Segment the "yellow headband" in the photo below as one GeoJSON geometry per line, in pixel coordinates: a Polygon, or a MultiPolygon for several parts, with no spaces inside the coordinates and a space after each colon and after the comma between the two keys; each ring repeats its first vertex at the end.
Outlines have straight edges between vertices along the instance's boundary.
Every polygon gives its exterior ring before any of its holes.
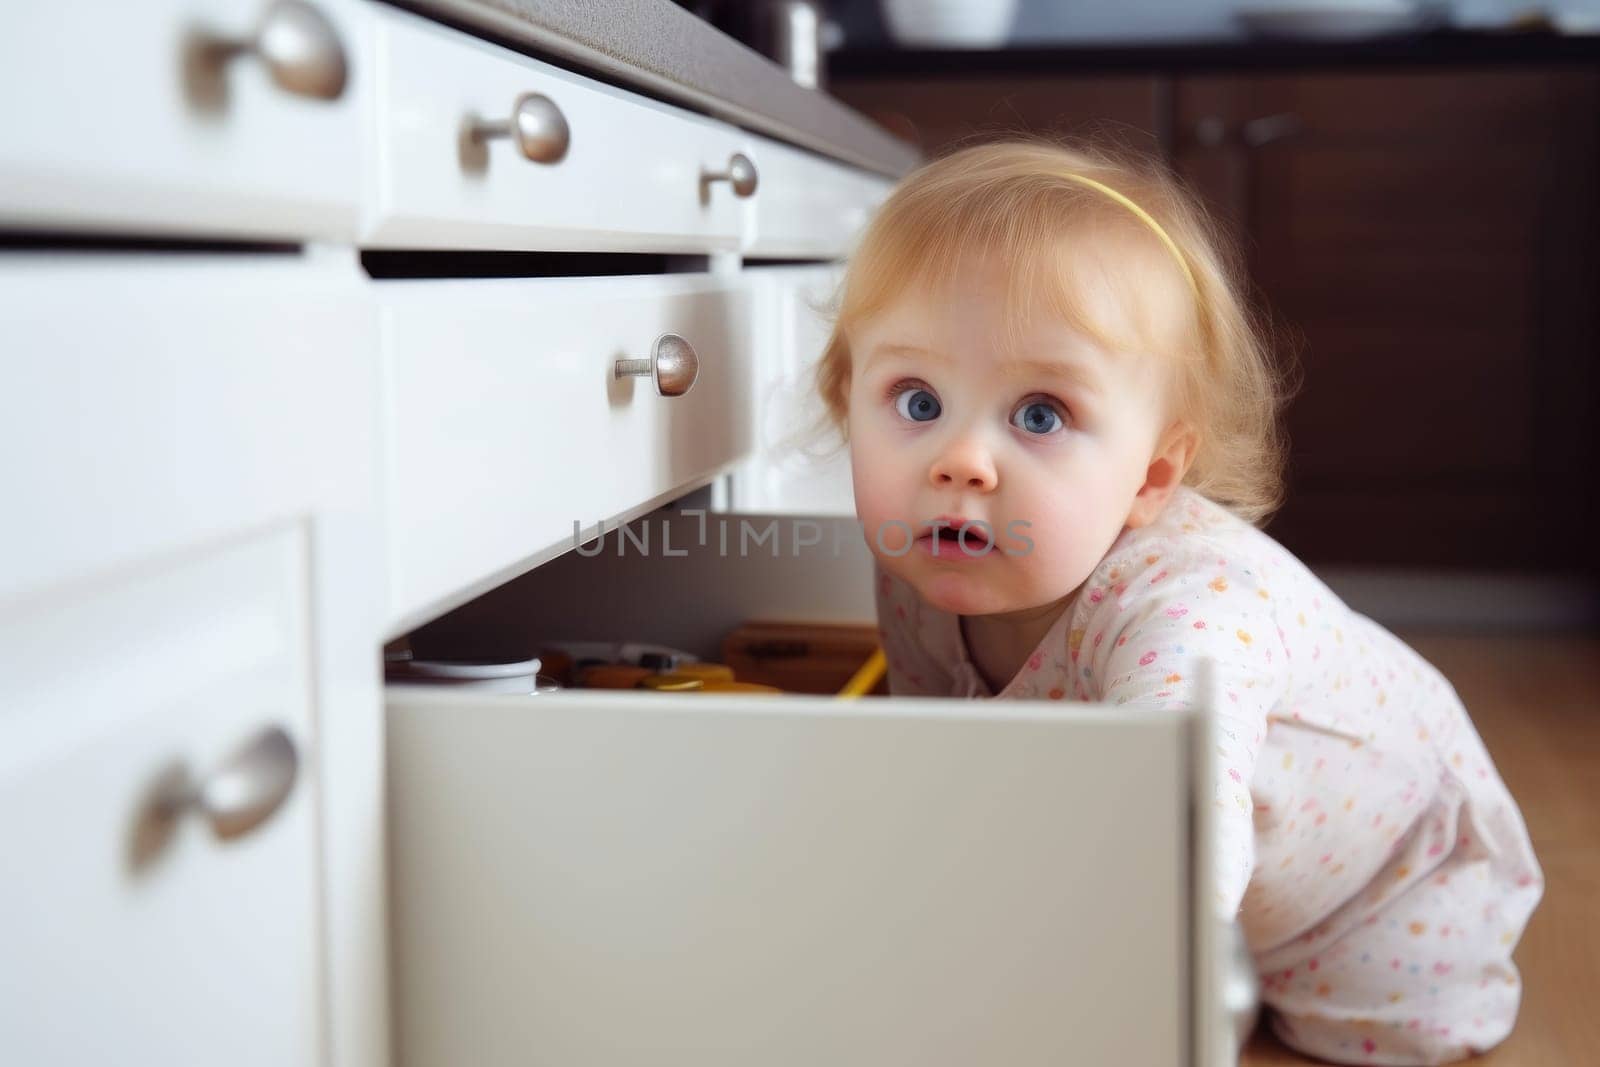
{"type": "Polygon", "coordinates": [[[1096,180],[1077,174],[1068,173],[1061,176],[1103,193],[1126,208],[1142,221],[1164,244],[1180,267],[1198,302],[1200,293],[1197,281],[1179,248],[1164,229],[1151,215],[1122,193],[1096,180]]]}

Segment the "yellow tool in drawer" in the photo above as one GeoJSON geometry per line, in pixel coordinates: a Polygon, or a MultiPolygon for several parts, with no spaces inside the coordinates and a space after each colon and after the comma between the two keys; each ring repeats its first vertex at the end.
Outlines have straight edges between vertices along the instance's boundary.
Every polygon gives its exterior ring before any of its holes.
{"type": "Polygon", "coordinates": [[[880,650],[878,629],[874,624],[750,621],[732,630],[724,640],[722,661],[732,668],[738,680],[774,686],[786,692],[849,696],[871,693],[887,695],[886,681],[880,668],[875,679],[860,673],[880,650]],[[845,692],[854,679],[857,688],[845,692]]]}

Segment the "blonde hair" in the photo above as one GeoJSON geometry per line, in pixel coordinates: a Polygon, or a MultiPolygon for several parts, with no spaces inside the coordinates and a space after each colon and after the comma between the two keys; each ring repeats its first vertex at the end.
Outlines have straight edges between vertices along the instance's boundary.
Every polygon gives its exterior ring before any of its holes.
{"type": "Polygon", "coordinates": [[[1262,524],[1282,504],[1287,447],[1278,418],[1291,392],[1287,376],[1274,365],[1269,328],[1248,306],[1246,277],[1238,255],[1221,228],[1171,174],[1126,152],[1039,140],[1012,140],[969,147],[924,166],[901,182],[878,212],[859,243],[835,301],[833,330],[816,372],[826,420],[844,436],[852,372],[847,331],[917,284],[946,285],[975,253],[1003,266],[1008,287],[1006,320],[1012,340],[1025,328],[1041,293],[1046,310],[1112,352],[1161,350],[1173,359],[1172,388],[1177,413],[1197,432],[1198,444],[1183,482],[1252,524],[1262,524]],[[1103,314],[1096,314],[1068,273],[1088,268],[1111,288],[1133,332],[1113,333],[1103,314]],[[1191,310],[1176,342],[1157,326],[1154,303],[1139,294],[1164,274],[1191,310]],[[1135,256],[1142,264],[1163,263],[1153,271],[1117,269],[1135,256]],[[1112,234],[1122,262],[1107,258],[1112,234]]]}

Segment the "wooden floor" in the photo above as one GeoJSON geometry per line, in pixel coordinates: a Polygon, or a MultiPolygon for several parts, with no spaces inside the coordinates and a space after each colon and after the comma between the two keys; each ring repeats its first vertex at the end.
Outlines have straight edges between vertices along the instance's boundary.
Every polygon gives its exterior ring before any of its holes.
{"type": "MultiPolygon", "coordinates": [[[[1399,634],[1452,680],[1522,810],[1547,881],[1546,893],[1515,955],[1526,983],[1517,1028],[1502,1046],[1469,1062],[1486,1067],[1569,1067],[1600,1062],[1600,688],[1600,637],[1461,637],[1407,632],[1399,634]]],[[[1263,1030],[1242,1057],[1244,1067],[1316,1063],[1287,1050],[1263,1030]]]]}

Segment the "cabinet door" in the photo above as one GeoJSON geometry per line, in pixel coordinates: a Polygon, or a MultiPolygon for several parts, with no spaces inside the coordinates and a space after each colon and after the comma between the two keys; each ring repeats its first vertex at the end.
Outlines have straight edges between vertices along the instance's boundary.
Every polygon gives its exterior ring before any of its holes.
{"type": "Polygon", "coordinates": [[[348,240],[356,233],[361,144],[360,120],[370,80],[365,5],[346,0],[314,0],[303,9],[266,0],[148,0],[110,5],[96,0],[54,0],[10,11],[0,41],[0,88],[9,102],[0,150],[0,223],[9,226],[348,240]],[[226,60],[209,47],[228,42],[244,46],[263,41],[278,58],[279,81],[258,54],[245,47],[226,60]]]}
{"type": "Polygon", "coordinates": [[[307,762],[315,743],[310,691],[306,534],[302,527],[286,526],[205,553],[180,565],[155,560],[126,570],[113,580],[0,603],[0,839],[6,843],[8,877],[0,881],[0,1026],[8,1062],[53,1065],[149,1064],[312,1065],[324,1061],[315,777],[307,762]],[[223,775],[243,756],[257,760],[251,781],[233,780],[235,808],[265,818],[255,826],[219,823],[194,806],[163,818],[158,797],[179,795],[184,784],[210,786],[214,805],[229,800],[223,775]]]}
{"type": "Polygon", "coordinates": [[[83,578],[130,561],[233,535],[237,530],[317,512],[347,516],[370,504],[376,456],[377,322],[354,263],[287,255],[148,255],[19,253],[0,256],[0,365],[7,378],[0,396],[0,489],[11,520],[0,524],[0,598],[83,578]]]}
{"type": "Polygon", "coordinates": [[[1198,987],[1189,905],[1195,850],[1190,839],[1191,719],[1163,714],[1128,716],[1112,709],[921,700],[833,700],[578,692],[530,699],[391,689],[389,749],[397,1043],[400,1064],[739,1065],[1177,1064],[1213,1062],[1190,1034],[1190,997],[1198,987]]]}
{"type": "Polygon", "coordinates": [[[1584,71],[1472,70],[1186,77],[1178,81],[1178,165],[1234,225],[1250,256],[1251,275],[1282,328],[1286,358],[1299,358],[1305,381],[1286,418],[1293,450],[1289,501],[1269,531],[1312,562],[1571,569],[1584,557],[1582,540],[1595,510],[1596,341],[1600,338],[1600,204],[1593,192],[1600,175],[1600,76],[1584,71]]]}
{"type": "MultiPolygon", "coordinates": [[[[378,349],[376,311],[352,254],[321,250],[308,254],[0,254],[0,443],[0,613],[18,628],[68,592],[107,589],[127,577],[266,530],[305,525],[313,598],[317,701],[326,712],[312,758],[330,771],[320,832],[328,908],[306,928],[326,933],[330,1044],[346,1064],[385,1063],[381,725],[375,645],[381,622],[384,576],[377,476],[378,349]]],[[[131,722],[109,745],[126,745],[129,758],[166,758],[165,741],[225,746],[250,724],[219,703],[219,725],[151,705],[148,736],[131,722]]],[[[215,585],[216,609],[201,601],[175,645],[193,641],[195,662],[171,660],[174,676],[208,669],[209,618],[225,623],[224,606],[236,591],[224,569],[215,585]]],[[[225,879],[183,883],[182,906],[226,913],[239,887],[225,879]]],[[[72,626],[57,635],[65,650],[51,659],[67,688],[103,671],[94,655],[72,656],[72,626]]],[[[51,786],[57,771],[39,769],[40,780],[7,791],[51,833],[57,818],[28,797],[51,786]]],[[[239,932],[216,942],[211,974],[225,974],[225,958],[255,951],[247,915],[239,932]]],[[[6,693],[19,647],[9,636],[0,647],[0,693],[6,693]]],[[[12,700],[0,698],[0,764],[10,753],[12,700]]],[[[127,883],[129,922],[148,893],[149,880],[127,883]]],[[[69,763],[74,782],[117,754],[69,763]]],[[[54,867],[40,873],[42,892],[60,890],[54,867]]],[[[128,631],[142,648],[141,619],[129,617],[128,631]]],[[[277,999],[261,998],[255,1011],[279,1012],[277,999]]],[[[0,932],[0,954],[10,959],[10,941],[0,932]]],[[[85,829],[65,818],[62,833],[85,829]]],[[[50,725],[42,710],[27,722],[50,725]]],[[[150,594],[151,612],[168,602],[150,594]]],[[[151,773],[132,762],[125,773],[151,773]]]]}
{"type": "Polygon", "coordinates": [[[840,436],[823,421],[824,409],[816,389],[815,370],[831,332],[830,305],[841,276],[840,266],[749,267],[745,273],[752,292],[752,336],[749,348],[752,357],[757,443],[755,454],[735,475],[732,504],[735,510],[760,513],[782,513],[853,517],[855,512],[848,450],[840,436]]]}

